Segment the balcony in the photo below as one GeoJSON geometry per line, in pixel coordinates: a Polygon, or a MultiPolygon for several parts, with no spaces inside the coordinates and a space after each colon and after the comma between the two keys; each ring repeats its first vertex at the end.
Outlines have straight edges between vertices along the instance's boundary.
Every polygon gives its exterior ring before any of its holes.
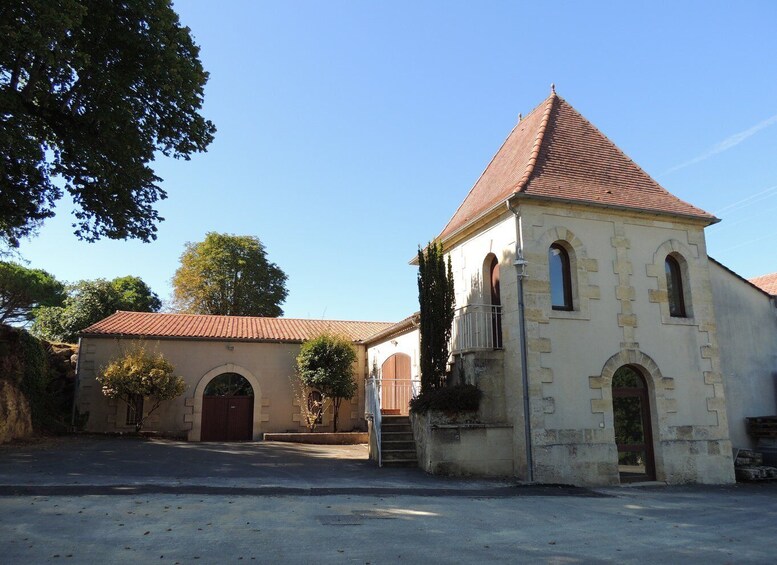
{"type": "Polygon", "coordinates": [[[473,351],[496,350],[502,349],[501,306],[486,304],[470,304],[455,310],[451,339],[451,352],[455,354],[473,351]]]}

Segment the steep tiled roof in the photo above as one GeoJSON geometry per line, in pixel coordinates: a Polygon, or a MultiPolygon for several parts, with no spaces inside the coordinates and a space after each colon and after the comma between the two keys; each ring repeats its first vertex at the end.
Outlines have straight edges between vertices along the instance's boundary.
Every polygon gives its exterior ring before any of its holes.
{"type": "Polygon", "coordinates": [[[325,320],[204,315],[149,313],[118,311],[112,315],[83,330],[82,336],[139,336],[159,338],[188,338],[288,342],[301,342],[325,331],[344,336],[356,341],[361,341],[394,325],[393,323],[325,320]]]}
{"type": "Polygon", "coordinates": [[[554,91],[550,97],[517,124],[440,235],[443,240],[515,194],[608,206],[697,218],[713,223],[717,220],[710,214],[683,201],[669,193],[632,161],[605,136],[554,91]]]}
{"type": "Polygon", "coordinates": [[[777,273],[772,273],[749,279],[749,282],[760,288],[768,294],[777,296],[777,273]]]}

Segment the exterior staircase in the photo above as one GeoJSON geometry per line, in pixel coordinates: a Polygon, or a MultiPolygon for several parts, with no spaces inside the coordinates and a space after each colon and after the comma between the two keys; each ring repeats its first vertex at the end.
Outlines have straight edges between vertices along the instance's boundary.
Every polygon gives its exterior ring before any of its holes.
{"type": "Polygon", "coordinates": [[[414,467],[418,465],[412,426],[408,416],[383,414],[381,428],[381,449],[382,463],[384,467],[414,467]]]}

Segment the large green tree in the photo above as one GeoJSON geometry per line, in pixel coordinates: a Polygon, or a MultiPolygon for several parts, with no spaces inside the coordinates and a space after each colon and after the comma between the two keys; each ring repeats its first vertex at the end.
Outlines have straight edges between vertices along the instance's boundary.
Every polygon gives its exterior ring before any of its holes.
{"type": "Polygon", "coordinates": [[[449,345],[454,315],[455,296],[451,263],[449,257],[446,265],[442,245],[435,240],[427,245],[425,250],[419,249],[418,256],[419,267],[418,276],[420,315],[420,358],[421,390],[422,394],[445,386],[447,365],[449,354],[449,345]]]}
{"type": "Polygon", "coordinates": [[[75,342],[80,331],[119,310],[146,312],[155,312],[161,308],[161,302],[156,294],[139,277],[127,276],[116,278],[110,281],[104,279],[84,280],[67,287],[67,295],[61,307],[41,307],[36,310],[32,331],[35,335],[51,341],[75,342]]]}
{"type": "Polygon", "coordinates": [[[40,269],[31,269],[12,262],[0,261],[0,324],[23,323],[32,321],[34,309],[45,306],[60,306],[65,298],[64,285],[47,272],[40,269]]]}
{"type": "Polygon", "coordinates": [[[306,388],[318,390],[324,396],[324,401],[331,400],[333,407],[333,429],[337,433],[339,411],[342,400],[352,398],[357,390],[357,384],[354,378],[354,363],[358,357],[351,342],[346,338],[330,334],[324,333],[303,343],[297,358],[297,368],[300,379],[306,388]]]}
{"type": "Polygon", "coordinates": [[[181,26],[170,0],[3,0],[0,4],[0,242],[17,247],[20,237],[29,236],[43,220],[54,215],[55,204],[66,189],[75,204],[75,235],[90,242],[104,236],[115,239],[138,238],[144,241],[155,239],[159,215],[153,204],[167,197],[150,165],[156,152],[186,160],[193,152],[204,151],[213,138],[215,127],[199,114],[208,75],[203,69],[189,28],[181,26]]]}
{"type": "Polygon", "coordinates": [[[204,242],[188,243],[181,257],[181,264],[173,278],[173,287],[176,309],[181,312],[199,314],[257,316],[277,317],[284,313],[280,306],[287,296],[286,282],[288,276],[275,264],[267,260],[265,247],[257,237],[222,234],[212,232],[207,234],[204,242]]]}

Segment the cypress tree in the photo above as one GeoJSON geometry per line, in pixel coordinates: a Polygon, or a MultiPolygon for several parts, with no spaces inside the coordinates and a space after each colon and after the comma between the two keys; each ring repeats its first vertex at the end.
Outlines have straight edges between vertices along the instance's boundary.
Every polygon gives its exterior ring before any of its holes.
{"type": "Polygon", "coordinates": [[[418,278],[420,313],[420,353],[421,395],[445,386],[447,364],[449,356],[449,345],[454,314],[454,285],[450,257],[446,264],[441,243],[433,241],[423,250],[419,248],[418,255],[419,267],[418,278]]]}

